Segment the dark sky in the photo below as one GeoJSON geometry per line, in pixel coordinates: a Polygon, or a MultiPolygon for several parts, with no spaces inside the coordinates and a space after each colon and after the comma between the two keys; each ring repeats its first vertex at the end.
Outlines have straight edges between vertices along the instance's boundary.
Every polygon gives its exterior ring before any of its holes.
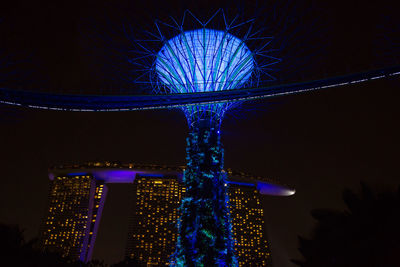
{"type": "MultiPolygon", "coordinates": [[[[229,113],[222,126],[222,138],[225,149],[225,166],[233,169],[273,178],[294,186],[297,191],[293,197],[263,197],[263,201],[275,265],[279,267],[293,266],[288,260],[300,257],[297,251],[297,235],[308,236],[314,223],[309,213],[312,208],[345,208],[340,195],[344,188],[359,189],[359,181],[365,181],[377,189],[392,189],[399,184],[398,163],[400,147],[398,122],[400,113],[397,99],[399,80],[388,80],[369,83],[265,101],[247,103],[229,113]]],[[[41,111],[1,106],[0,111],[1,164],[2,172],[0,183],[0,222],[19,224],[30,238],[37,235],[41,219],[45,215],[48,185],[47,170],[50,165],[95,160],[112,160],[179,165],[184,164],[187,127],[185,118],[178,110],[111,113],[77,113],[41,111]]],[[[6,45],[0,51],[10,52],[25,69],[34,66],[38,68],[26,72],[26,80],[20,84],[29,84],[29,89],[35,88],[35,84],[44,84],[49,87],[57,85],[61,88],[77,88],[84,92],[86,87],[92,89],[104,84],[103,77],[96,80],[90,68],[94,63],[87,62],[94,57],[87,55],[87,40],[82,38],[82,28],[79,23],[83,21],[96,21],[98,14],[94,11],[108,5],[89,2],[83,6],[76,4],[50,4],[39,1],[17,1],[3,8],[1,27],[6,45]],[[27,61],[19,61],[23,56],[27,57],[27,61]]],[[[125,185],[111,185],[101,224],[95,249],[94,257],[112,263],[122,258],[126,239],[128,213],[126,201],[131,201],[130,188],[125,185]]],[[[333,17],[338,17],[337,25],[329,28],[334,36],[344,29],[344,18],[349,24],[348,32],[342,36],[350,36],[355,26],[349,22],[371,26],[364,18],[378,19],[358,12],[364,8],[361,4],[341,5],[344,15],[336,14],[338,7],[324,10],[333,17]]],[[[336,54],[330,56],[333,62],[326,62],[327,66],[332,65],[345,73],[354,65],[343,62],[343,66],[332,58],[351,55],[341,51],[348,45],[354,49],[363,47],[363,41],[345,40],[334,41],[336,54]]],[[[140,6],[131,12],[140,13],[140,6]]],[[[366,34],[371,30],[367,28],[361,34],[366,34]]],[[[370,43],[368,47],[376,47],[370,43]]]]}

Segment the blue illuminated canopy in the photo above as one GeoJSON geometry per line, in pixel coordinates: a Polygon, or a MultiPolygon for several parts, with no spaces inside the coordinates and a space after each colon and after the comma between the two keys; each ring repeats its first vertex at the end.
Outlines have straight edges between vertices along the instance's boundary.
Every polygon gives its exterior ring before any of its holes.
{"type": "MultiPolygon", "coordinates": [[[[232,89],[238,89],[244,87],[250,79],[255,67],[255,61],[252,53],[243,41],[229,33],[224,31],[203,28],[195,30],[183,32],[167,41],[156,55],[155,68],[157,75],[162,86],[166,87],[168,93],[185,93],[208,92],[220,91],[232,89]]],[[[210,111],[222,115],[229,105],[225,104],[215,104],[213,105],[207,105],[188,107],[184,108],[185,113],[190,116],[200,111],[210,111]]]]}
{"type": "Polygon", "coordinates": [[[204,92],[218,91],[230,89],[236,89],[244,86],[251,76],[254,66],[254,60],[251,52],[244,42],[227,32],[203,28],[197,30],[184,32],[166,42],[157,55],[156,60],[156,70],[161,81],[170,89],[171,93],[181,93],[204,92]]]}

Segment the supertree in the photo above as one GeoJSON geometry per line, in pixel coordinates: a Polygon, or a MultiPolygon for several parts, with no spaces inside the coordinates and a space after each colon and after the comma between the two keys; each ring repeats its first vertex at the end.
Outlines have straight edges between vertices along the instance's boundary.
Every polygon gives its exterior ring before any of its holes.
{"type": "MultiPolygon", "coordinates": [[[[173,19],[173,25],[162,22],[156,22],[158,35],[153,35],[154,41],[163,43],[160,50],[152,50],[138,42],[144,50],[143,57],[150,57],[154,59],[150,67],[151,81],[157,93],[165,93],[174,94],[231,90],[256,85],[260,73],[265,72],[267,67],[279,62],[279,59],[269,54],[265,49],[271,41],[272,37],[260,37],[258,32],[253,32],[254,19],[235,24],[236,18],[231,21],[227,20],[223,11],[219,10],[209,20],[202,22],[189,11],[185,12],[180,23],[173,19]],[[173,29],[174,35],[170,39],[161,30],[162,25],[173,29]],[[215,22],[217,15],[223,22],[223,28],[215,28],[215,22]],[[183,29],[189,19],[193,20],[190,30],[183,29]],[[258,46],[252,50],[248,44],[256,40],[258,46]]],[[[189,127],[189,135],[187,139],[187,166],[184,173],[184,184],[186,192],[181,204],[178,226],[179,237],[176,246],[176,250],[171,259],[171,264],[175,266],[237,266],[237,261],[234,254],[226,190],[224,167],[224,151],[221,143],[220,128],[225,112],[232,107],[232,103],[209,104],[193,105],[182,107],[187,119],[189,127]]],[[[270,79],[274,78],[267,74],[270,79]]]]}
{"type": "MultiPolygon", "coordinates": [[[[84,111],[119,111],[181,107],[187,118],[189,129],[189,136],[187,140],[187,166],[184,177],[186,195],[182,202],[179,224],[179,238],[172,261],[174,266],[213,266],[236,265],[230,233],[230,222],[226,204],[227,200],[225,182],[223,148],[220,139],[220,127],[226,111],[236,103],[261,98],[269,98],[353,84],[400,75],[400,67],[328,78],[287,84],[287,72],[285,76],[285,83],[271,86],[259,85],[261,75],[264,81],[273,81],[272,66],[280,61],[268,47],[274,38],[262,36],[253,19],[242,21],[236,17],[229,21],[221,10],[217,12],[206,21],[201,21],[187,10],[179,23],[173,18],[170,23],[156,21],[156,33],[148,32],[150,38],[131,38],[140,49],[133,51],[136,55],[131,58],[129,62],[139,67],[134,70],[140,73],[131,84],[149,84],[149,79],[156,92],[164,95],[103,95],[42,94],[26,91],[18,91],[6,88],[0,88],[0,103],[27,107],[53,110],[84,111]]],[[[299,73],[304,74],[304,65],[312,65],[309,58],[297,57],[297,61],[303,61],[300,67],[291,61],[284,61],[299,73]]],[[[284,38],[283,42],[291,43],[300,43],[294,32],[284,38]]],[[[293,19],[289,16],[279,16],[283,20],[287,17],[291,18],[277,27],[285,31],[293,19]]],[[[315,42],[316,46],[322,47],[320,42],[315,42]]],[[[294,22],[304,21],[302,17],[294,22]]],[[[308,41],[305,50],[309,47],[308,41]]],[[[294,51],[298,49],[286,49],[294,51]]]]}

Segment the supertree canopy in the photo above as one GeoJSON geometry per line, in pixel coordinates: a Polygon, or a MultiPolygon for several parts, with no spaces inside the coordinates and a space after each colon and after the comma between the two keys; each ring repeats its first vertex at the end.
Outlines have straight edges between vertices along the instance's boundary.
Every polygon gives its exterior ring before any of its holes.
{"type": "MultiPolygon", "coordinates": [[[[172,18],[170,23],[156,21],[156,33],[147,32],[150,38],[133,38],[139,49],[134,51],[128,43],[129,51],[137,53],[127,61],[138,68],[129,71],[128,76],[135,72],[128,80],[134,84],[152,84],[154,91],[165,96],[155,95],[140,96],[134,95],[74,95],[47,93],[36,93],[0,88],[0,103],[35,108],[76,111],[116,111],[139,110],[147,108],[171,108],[180,107],[187,117],[189,128],[189,135],[187,139],[186,157],[187,163],[183,180],[186,191],[181,203],[178,230],[179,235],[175,252],[171,258],[171,266],[237,266],[237,260],[234,253],[227,194],[226,175],[224,171],[224,151],[221,143],[220,130],[222,120],[227,110],[237,102],[299,93],[353,84],[400,75],[400,66],[348,75],[288,84],[258,86],[261,77],[265,83],[275,80],[271,73],[273,65],[282,61],[271,54],[275,51],[268,48],[273,38],[261,36],[263,31],[255,26],[254,19],[239,21],[238,17],[228,20],[220,9],[204,23],[188,11],[184,12],[181,23],[172,18]]],[[[290,16],[276,16],[272,12],[270,16],[262,16],[276,21],[282,31],[304,20],[302,15],[299,20],[282,19],[290,16]]],[[[295,30],[280,41],[284,43],[288,40],[299,43],[295,30]]],[[[304,56],[297,59],[305,65],[312,65],[304,56]]],[[[289,61],[289,65],[298,73],[299,66],[289,61]]],[[[319,41],[314,46],[322,47],[319,41]]],[[[334,57],[343,59],[333,52],[334,57]]],[[[307,41],[306,48],[311,47],[307,41]]],[[[286,49],[294,51],[303,49],[286,49]]]]}
{"type": "MultiPolygon", "coordinates": [[[[171,264],[175,266],[237,266],[231,234],[231,224],[227,205],[228,201],[226,190],[226,177],[223,171],[224,165],[224,152],[220,139],[220,127],[223,116],[232,103],[214,103],[210,104],[193,105],[182,107],[188,121],[190,130],[187,140],[187,166],[184,173],[184,184],[187,189],[180,208],[181,215],[178,225],[179,235],[176,246],[176,250],[171,259],[171,264]]],[[[251,30],[247,31],[242,39],[229,32],[234,26],[225,23],[225,30],[213,29],[206,23],[202,23],[196,18],[201,27],[184,31],[183,25],[179,26],[177,34],[168,40],[161,34],[163,41],[162,48],[154,55],[153,72],[153,81],[157,92],[164,92],[173,94],[230,90],[251,86],[257,79],[259,68],[256,61],[257,50],[252,52],[246,43],[251,37],[251,30]]],[[[279,60],[271,57],[270,61],[275,62],[279,60]]]]}
{"type": "MultiPolygon", "coordinates": [[[[155,65],[155,69],[162,84],[172,93],[186,93],[219,91],[223,90],[240,88],[247,84],[255,68],[255,64],[253,54],[242,40],[225,31],[204,28],[184,32],[167,41],[157,55],[155,65]]],[[[204,117],[213,116],[222,117],[230,104],[213,104],[184,107],[183,109],[189,121],[198,117],[204,117]]]]}

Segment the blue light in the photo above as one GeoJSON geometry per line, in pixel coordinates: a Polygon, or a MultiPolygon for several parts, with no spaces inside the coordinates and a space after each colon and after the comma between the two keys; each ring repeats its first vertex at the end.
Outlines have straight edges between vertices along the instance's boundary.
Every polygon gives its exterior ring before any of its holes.
{"type": "Polygon", "coordinates": [[[259,99],[266,99],[340,87],[353,85],[377,80],[388,79],[392,79],[400,77],[400,65],[369,71],[311,81],[288,84],[283,84],[271,86],[239,90],[233,94],[227,94],[222,91],[205,95],[201,95],[198,93],[193,93],[189,95],[126,95],[122,96],[110,95],[83,95],[51,94],[40,92],[30,92],[4,88],[0,88],[0,104],[19,106],[35,109],[40,109],[58,111],[87,112],[115,112],[178,108],[191,105],[216,105],[221,102],[226,103],[253,101],[259,99]]]}
{"type": "Polygon", "coordinates": [[[240,88],[248,81],[254,68],[254,62],[252,53],[242,41],[227,32],[203,28],[197,30],[184,32],[166,42],[157,55],[156,66],[156,70],[162,82],[174,93],[206,92],[240,88]]]}
{"type": "Polygon", "coordinates": [[[68,173],[69,176],[80,176],[87,175],[87,173],[85,172],[77,172],[75,173],[68,173]]]}
{"type": "MultiPolygon", "coordinates": [[[[162,86],[167,87],[169,93],[183,93],[206,92],[218,91],[241,88],[245,86],[250,79],[255,67],[255,63],[253,54],[244,42],[226,31],[222,31],[203,28],[195,30],[183,32],[166,42],[156,56],[155,69],[162,86]]],[[[200,105],[185,107],[183,109],[189,120],[193,114],[205,111],[211,112],[222,117],[225,111],[229,108],[229,104],[212,104],[208,105],[200,105]]]]}
{"type": "Polygon", "coordinates": [[[255,184],[251,183],[247,183],[234,181],[226,181],[227,184],[232,184],[242,186],[255,187],[255,184]]]}
{"type": "MultiPolygon", "coordinates": [[[[206,103],[181,107],[189,122],[190,132],[187,141],[187,167],[184,173],[183,181],[186,188],[185,197],[182,201],[180,209],[181,215],[178,224],[179,237],[177,243],[175,252],[171,259],[171,266],[238,266],[234,251],[230,217],[227,205],[228,201],[223,170],[224,152],[220,140],[220,127],[224,113],[234,104],[230,103],[206,103]]],[[[167,41],[162,36],[163,46],[155,56],[155,60],[152,66],[156,80],[156,91],[161,91],[171,94],[196,93],[206,93],[237,89],[248,86],[252,83],[252,76],[257,70],[255,55],[245,44],[248,34],[243,41],[228,32],[230,26],[226,25],[226,31],[210,29],[206,28],[207,22],[199,29],[184,32],[183,28],[178,29],[180,33],[167,41]]]]}

